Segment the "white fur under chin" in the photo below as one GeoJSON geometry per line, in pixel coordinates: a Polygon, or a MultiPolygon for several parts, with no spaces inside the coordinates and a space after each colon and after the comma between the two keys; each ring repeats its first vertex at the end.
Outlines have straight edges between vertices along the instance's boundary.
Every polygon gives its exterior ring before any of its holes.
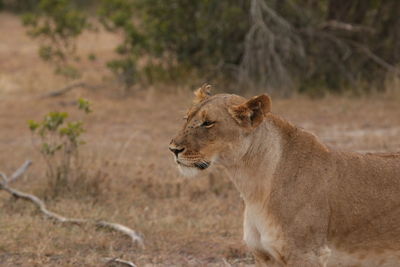
{"type": "Polygon", "coordinates": [[[178,168],[183,176],[190,178],[197,176],[200,172],[197,168],[193,167],[189,167],[178,164],[178,168]]]}

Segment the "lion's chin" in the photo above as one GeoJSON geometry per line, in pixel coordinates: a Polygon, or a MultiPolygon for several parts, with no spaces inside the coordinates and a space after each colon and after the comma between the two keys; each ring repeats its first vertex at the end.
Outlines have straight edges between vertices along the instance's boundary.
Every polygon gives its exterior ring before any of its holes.
{"type": "Polygon", "coordinates": [[[194,167],[190,167],[182,165],[183,164],[178,164],[178,168],[182,175],[186,177],[191,178],[196,176],[201,172],[198,168],[194,167]]]}
{"type": "Polygon", "coordinates": [[[188,177],[194,177],[196,176],[204,170],[210,167],[211,163],[211,161],[202,160],[194,163],[188,163],[190,164],[180,161],[182,160],[176,159],[175,160],[182,175],[188,177]]]}

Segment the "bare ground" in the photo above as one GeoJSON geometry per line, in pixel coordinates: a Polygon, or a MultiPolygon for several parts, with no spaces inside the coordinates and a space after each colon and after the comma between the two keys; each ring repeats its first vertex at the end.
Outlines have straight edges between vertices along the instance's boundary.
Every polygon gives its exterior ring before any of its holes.
{"type": "MultiPolygon", "coordinates": [[[[112,266],[101,260],[105,257],[118,257],[135,262],[139,266],[245,266],[253,264],[253,259],[247,252],[241,240],[243,202],[221,168],[194,180],[186,180],[179,175],[167,148],[169,141],[180,126],[184,112],[191,101],[191,95],[179,88],[171,90],[176,93],[164,93],[152,88],[148,88],[129,97],[121,98],[115,92],[118,88],[110,82],[102,91],[78,89],[60,98],[46,99],[38,97],[44,93],[64,85],[67,81],[53,75],[51,68],[39,59],[36,52],[37,43],[26,37],[18,19],[8,14],[0,14],[0,126],[0,171],[9,174],[27,159],[32,159],[34,164],[24,177],[15,183],[14,187],[38,195],[46,200],[50,209],[72,217],[101,218],[124,224],[142,233],[145,240],[145,248],[134,247],[128,238],[120,234],[87,227],[65,226],[51,222],[39,214],[31,204],[15,199],[0,190],[0,266],[112,266]],[[87,130],[83,138],[88,142],[82,149],[84,165],[88,172],[87,183],[96,185],[95,195],[89,193],[87,187],[78,185],[74,194],[51,199],[46,196],[45,164],[34,144],[26,121],[30,119],[39,119],[50,110],[70,111],[72,118],[79,118],[73,103],[78,97],[85,97],[93,103],[94,112],[84,119],[87,130]]],[[[314,133],[323,141],[334,148],[347,150],[391,152],[400,151],[400,98],[392,95],[376,95],[360,98],[332,97],[316,100],[301,97],[273,100],[273,112],[314,133]]],[[[99,55],[95,64],[82,60],[83,79],[91,83],[103,84],[102,76],[109,75],[103,66],[104,61],[111,57],[116,38],[103,33],[97,34],[86,34],[79,43],[85,53],[93,51],[99,55]]]]}

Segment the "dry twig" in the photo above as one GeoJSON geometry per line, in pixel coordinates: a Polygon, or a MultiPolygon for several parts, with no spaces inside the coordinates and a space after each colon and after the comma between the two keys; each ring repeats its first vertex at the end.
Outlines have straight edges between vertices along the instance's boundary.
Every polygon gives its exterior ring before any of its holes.
{"type": "Polygon", "coordinates": [[[53,91],[50,92],[43,95],[42,94],[42,98],[53,97],[61,96],[62,95],[72,90],[73,89],[81,87],[82,88],[92,89],[96,89],[99,87],[95,86],[89,85],[85,82],[79,81],[70,84],[57,90],[53,91]]]}
{"type": "Polygon", "coordinates": [[[136,265],[132,262],[124,260],[117,258],[104,258],[104,260],[105,260],[109,263],[117,263],[128,266],[132,267],[136,267],[136,265]]]}
{"type": "Polygon", "coordinates": [[[357,48],[361,52],[365,54],[366,56],[367,57],[380,66],[388,71],[390,71],[396,73],[397,71],[396,67],[390,64],[383,59],[372,52],[368,47],[363,45],[356,42],[351,42],[351,44],[357,48]]]}
{"type": "Polygon", "coordinates": [[[335,20],[331,20],[324,23],[319,26],[320,29],[332,29],[343,30],[351,32],[359,32],[374,33],[375,31],[373,28],[361,25],[357,25],[339,21],[335,20]]]}
{"type": "Polygon", "coordinates": [[[31,160],[26,160],[24,164],[13,173],[9,179],[8,177],[8,183],[12,182],[17,179],[24,173],[25,173],[27,169],[31,166],[32,162],[31,160]]]}
{"type": "Polygon", "coordinates": [[[143,246],[143,240],[141,236],[135,231],[123,225],[116,223],[112,223],[105,221],[96,221],[95,224],[97,226],[111,229],[112,230],[120,232],[130,237],[131,238],[133,243],[137,243],[138,245],[143,246]]]}

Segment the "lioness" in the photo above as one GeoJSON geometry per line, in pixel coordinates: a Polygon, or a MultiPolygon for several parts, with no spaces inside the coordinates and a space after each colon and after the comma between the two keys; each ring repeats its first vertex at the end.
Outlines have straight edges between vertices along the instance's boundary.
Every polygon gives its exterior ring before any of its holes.
{"type": "Polygon", "coordinates": [[[244,240],[254,254],[257,266],[291,266],[295,267],[324,266],[400,266],[400,157],[395,155],[363,154],[336,151],[324,145],[312,134],[289,123],[271,112],[271,101],[269,96],[264,94],[247,100],[237,95],[221,94],[210,96],[208,86],[203,86],[195,92],[196,102],[189,111],[183,128],[171,142],[169,149],[173,152],[180,171],[185,175],[193,175],[218,163],[225,166],[245,203],[244,226],[244,240]]]}

